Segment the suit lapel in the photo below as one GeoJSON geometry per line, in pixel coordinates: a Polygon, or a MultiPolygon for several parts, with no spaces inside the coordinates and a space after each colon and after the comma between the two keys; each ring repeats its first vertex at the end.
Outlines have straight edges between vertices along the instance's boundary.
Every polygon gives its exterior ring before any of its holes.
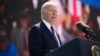
{"type": "Polygon", "coordinates": [[[40,28],[41,27],[43,28],[41,28],[44,32],[45,30],[45,32],[49,37],[50,35],[50,38],[54,41],[55,45],[59,46],[58,45],[57,42],[50,31],[42,21],[41,22],[40,28]]]}

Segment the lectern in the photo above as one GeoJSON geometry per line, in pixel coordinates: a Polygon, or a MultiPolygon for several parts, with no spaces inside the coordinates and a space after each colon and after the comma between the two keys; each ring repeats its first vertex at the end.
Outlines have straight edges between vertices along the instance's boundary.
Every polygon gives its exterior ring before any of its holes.
{"type": "MultiPolygon", "coordinates": [[[[86,39],[75,38],[77,39],[74,39],[71,41],[67,43],[59,48],[58,48],[51,52],[46,55],[47,56],[93,56],[92,53],[91,49],[93,45],[95,45],[100,46],[100,43],[95,41],[91,41],[86,39]]],[[[99,49],[99,51],[100,51],[100,50],[99,49]]]]}

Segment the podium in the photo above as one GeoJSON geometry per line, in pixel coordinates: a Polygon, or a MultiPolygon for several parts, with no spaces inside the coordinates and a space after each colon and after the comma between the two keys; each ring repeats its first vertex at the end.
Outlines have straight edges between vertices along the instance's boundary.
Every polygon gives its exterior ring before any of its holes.
{"type": "MultiPolygon", "coordinates": [[[[91,48],[93,45],[97,45],[100,46],[100,43],[95,41],[91,41],[86,39],[75,38],[77,39],[74,39],[71,41],[62,46],[47,54],[46,56],[92,56],[92,53],[91,48]]],[[[99,49],[99,51],[100,51],[100,50],[99,49]]]]}

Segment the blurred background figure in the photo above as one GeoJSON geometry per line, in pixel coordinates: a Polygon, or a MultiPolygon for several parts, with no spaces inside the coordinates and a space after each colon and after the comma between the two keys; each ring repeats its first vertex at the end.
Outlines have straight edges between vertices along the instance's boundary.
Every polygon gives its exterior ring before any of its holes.
{"type": "Polygon", "coordinates": [[[14,46],[16,45],[14,45],[8,41],[9,40],[4,37],[4,36],[0,36],[0,56],[18,56],[17,48],[14,46]]]}
{"type": "Polygon", "coordinates": [[[67,12],[66,11],[65,17],[64,15],[61,21],[61,31],[60,35],[62,39],[62,43],[64,44],[72,40],[73,38],[74,40],[72,27],[71,15],[67,12]]]}
{"type": "Polygon", "coordinates": [[[5,17],[1,18],[2,20],[1,24],[2,23],[1,25],[3,26],[3,30],[4,28],[6,32],[6,36],[10,39],[10,33],[9,33],[11,28],[9,19],[8,18],[4,16],[5,17]]]}
{"type": "MultiPolygon", "coordinates": [[[[19,27],[17,26],[18,22],[14,21],[13,24],[13,28],[11,34],[11,41],[17,46],[19,54],[23,55],[27,52],[28,53],[28,39],[29,25],[29,19],[30,21],[29,15],[28,15],[23,11],[22,10],[19,16],[19,25],[20,23],[19,27]]],[[[30,55],[28,55],[28,56],[29,56],[30,55]]]]}
{"type": "Polygon", "coordinates": [[[4,28],[3,30],[1,26],[0,29],[0,56],[18,56],[18,51],[15,45],[9,41],[9,40],[6,36],[6,31],[5,33],[4,28]]]}

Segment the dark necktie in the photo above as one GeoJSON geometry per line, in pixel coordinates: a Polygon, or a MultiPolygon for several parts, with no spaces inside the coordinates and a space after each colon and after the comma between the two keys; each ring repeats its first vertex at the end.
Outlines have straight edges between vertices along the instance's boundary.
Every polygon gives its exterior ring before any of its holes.
{"type": "Polygon", "coordinates": [[[56,34],[55,33],[53,27],[51,25],[51,28],[52,34],[56,41],[59,47],[60,47],[60,41],[58,37],[54,35],[56,34]]]}

